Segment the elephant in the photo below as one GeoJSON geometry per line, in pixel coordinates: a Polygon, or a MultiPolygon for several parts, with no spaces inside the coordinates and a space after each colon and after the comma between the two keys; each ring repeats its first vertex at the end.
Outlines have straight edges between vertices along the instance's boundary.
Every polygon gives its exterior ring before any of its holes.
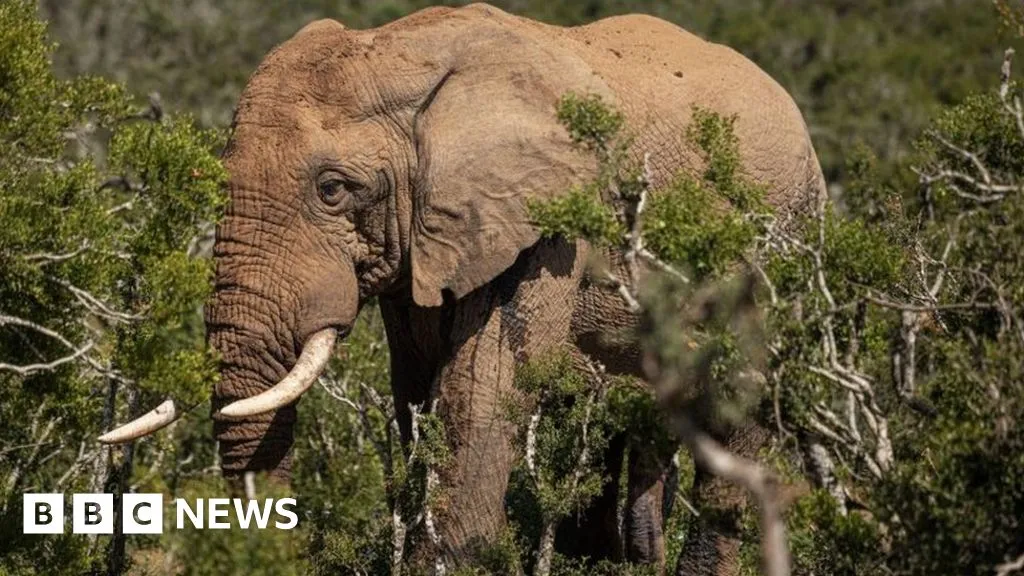
{"type": "MultiPolygon", "coordinates": [[[[503,419],[500,399],[511,392],[517,367],[553,347],[567,345],[618,373],[641,374],[637,343],[611,343],[600,334],[637,322],[627,305],[588,276],[587,260],[595,249],[582,241],[542,239],[530,220],[528,202],[553,197],[595,176],[595,158],[575,144],[556,117],[556,103],[566,92],[597,95],[620,111],[635,134],[628,153],[635,158],[648,157],[654,188],[680,173],[701,174],[702,158],[683,141],[695,106],[734,118],[744,175],[764,186],[767,202],[780,214],[798,214],[826,194],[823,176],[802,115],[786,91],[754,64],[732,49],[703,40],[666,21],[643,15],[616,16],[578,27],[558,27],[521,18],[482,3],[456,8],[432,7],[371,30],[352,30],[333,20],[314,21],[272,51],[253,73],[239,101],[223,159],[229,173],[229,202],[214,241],[215,290],[205,310],[208,342],[220,355],[220,379],[213,392],[214,428],[225,476],[260,470],[287,480],[298,397],[312,384],[368,299],[378,300],[391,354],[392,388],[403,440],[411,435],[409,406],[435,402],[450,445],[453,462],[440,473],[447,501],[436,517],[443,556],[454,564],[467,561],[476,545],[496,536],[505,524],[504,496],[514,461],[513,426],[503,419]]],[[[626,557],[645,562],[665,562],[660,522],[663,461],[638,451],[630,460],[626,557]]],[[[730,574],[735,570],[738,546],[727,528],[708,524],[687,542],[680,574],[730,574]]],[[[183,412],[172,401],[103,437],[107,441],[126,441],[164,426],[183,412]]],[[[709,478],[697,488],[700,506],[735,507],[743,495],[709,478]]],[[[595,535],[614,522],[614,489],[597,499],[605,505],[575,527],[595,535]]],[[[764,442],[765,433],[755,425],[724,439],[748,455],[764,442]]]]}

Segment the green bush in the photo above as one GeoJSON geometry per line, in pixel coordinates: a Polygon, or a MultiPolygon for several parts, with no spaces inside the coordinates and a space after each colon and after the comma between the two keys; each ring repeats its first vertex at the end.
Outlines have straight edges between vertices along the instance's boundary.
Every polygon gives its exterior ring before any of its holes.
{"type": "Polygon", "coordinates": [[[169,392],[186,402],[202,400],[215,380],[214,360],[204,346],[200,306],[211,289],[211,261],[194,257],[195,247],[216,220],[223,202],[222,185],[226,176],[214,153],[223,140],[220,132],[197,129],[187,117],[163,118],[159,111],[141,109],[124,87],[98,78],[57,79],[51,69],[51,46],[33,2],[6,0],[0,3],[0,417],[19,424],[0,432],[0,473],[4,478],[0,524],[0,571],[15,574],[78,574],[108,566],[117,571],[128,561],[113,539],[68,535],[53,538],[21,535],[21,493],[30,491],[57,492],[123,491],[135,479],[160,474],[160,446],[114,451],[117,459],[107,462],[109,451],[98,449],[94,438],[113,423],[169,392]]]}

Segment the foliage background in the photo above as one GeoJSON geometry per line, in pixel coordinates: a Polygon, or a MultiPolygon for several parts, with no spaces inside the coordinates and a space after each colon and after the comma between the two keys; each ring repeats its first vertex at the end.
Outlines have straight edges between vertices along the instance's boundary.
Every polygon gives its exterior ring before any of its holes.
{"type": "MultiPolygon", "coordinates": [[[[24,423],[0,430],[0,472],[4,502],[0,520],[0,573],[71,574],[125,569],[140,574],[201,574],[382,573],[388,569],[388,500],[405,497],[401,483],[388,484],[378,445],[388,434],[386,354],[376,317],[369,309],[329,376],[301,405],[294,490],[300,494],[301,528],[293,532],[171,532],[160,538],[131,538],[120,552],[115,539],[33,538],[20,536],[20,494],[31,489],[129,489],[181,495],[221,492],[204,405],[167,433],[134,449],[98,453],[88,441],[109,423],[169,392],[200,394],[213,376],[201,345],[200,306],[209,269],[200,255],[219,206],[217,153],[239,92],[264,53],[312,19],[331,16],[355,28],[373,27],[432,3],[415,0],[295,0],[288,2],[189,0],[0,0],[0,271],[0,314],[29,319],[89,348],[96,364],[23,375],[0,370],[0,412],[4,421],[24,423]],[[49,263],[32,256],[71,253],[88,243],[84,257],[49,263]],[[44,31],[32,12],[47,22],[46,34],[57,43],[50,65],[44,31]],[[77,297],[68,284],[100,299],[107,311],[77,297]],[[372,408],[361,414],[338,396],[372,408]],[[108,212],[139,197],[128,209],[108,212]]],[[[829,219],[829,269],[838,298],[854,303],[867,285],[884,294],[911,295],[917,246],[940,253],[952,222],[969,212],[949,266],[986,271],[1010,309],[1009,332],[1015,330],[1022,274],[1018,199],[978,207],[939,185],[936,198],[926,197],[913,170],[974,169],[963,157],[925,134],[928,128],[981,155],[1001,182],[1019,183],[1024,139],[995,96],[1004,49],[1021,47],[1017,7],[974,0],[635,0],[564,2],[510,0],[493,3],[517,14],[567,26],[614,14],[645,11],[737,49],[769,72],[792,94],[806,118],[837,204],[829,219]]],[[[929,417],[901,402],[888,363],[900,327],[898,314],[876,310],[864,321],[860,369],[876,378],[882,407],[891,419],[895,465],[881,482],[855,462],[836,467],[855,511],[840,515],[828,494],[817,490],[790,508],[797,571],[808,574],[985,573],[1024,550],[1019,521],[1024,515],[1019,342],[1005,335],[996,313],[948,313],[922,339],[916,397],[927,401],[929,417]]],[[[797,376],[780,398],[793,436],[782,434],[770,457],[780,472],[795,481],[810,474],[799,450],[810,399],[834,401],[820,380],[797,376]]],[[[809,265],[796,259],[768,267],[783,299],[800,296],[805,310],[821,305],[798,284],[809,265]]],[[[0,324],[0,363],[33,363],[21,329],[0,324]]],[[[788,361],[813,362],[815,334],[783,322],[777,328],[794,342],[788,361]]],[[[489,570],[520,556],[535,540],[512,535],[487,554],[489,570]]],[[[979,295],[978,276],[964,273],[941,297],[953,304],[979,295]]],[[[37,332],[27,336],[42,356],[53,358],[68,348],[37,332]]],[[[677,528],[693,521],[680,505],[670,525],[677,528]]],[[[403,457],[387,442],[400,481],[403,457]]],[[[584,569],[567,562],[555,566],[565,574],[584,569]]],[[[670,544],[678,553],[680,529],[670,544]]]]}

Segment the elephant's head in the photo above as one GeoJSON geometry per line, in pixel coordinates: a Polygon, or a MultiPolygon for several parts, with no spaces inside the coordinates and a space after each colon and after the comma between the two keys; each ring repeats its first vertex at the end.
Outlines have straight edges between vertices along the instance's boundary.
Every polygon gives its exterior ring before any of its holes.
{"type": "MultiPolygon", "coordinates": [[[[608,95],[607,89],[579,58],[551,43],[546,31],[488,7],[475,6],[458,10],[433,9],[372,31],[352,31],[331,20],[312,23],[270,54],[253,75],[237,108],[232,137],[223,158],[230,173],[229,208],[216,233],[216,289],[206,311],[209,342],[221,355],[222,377],[214,392],[215,426],[225,471],[262,470],[286,472],[297,396],[315,381],[333,347],[335,336],[345,336],[365,299],[376,294],[410,298],[418,306],[437,306],[466,294],[497,276],[538,238],[527,217],[526,199],[555,194],[589,173],[593,162],[573,146],[554,114],[558,98],[568,90],[608,95]]],[[[153,427],[149,424],[127,429],[129,436],[153,427]]]]}

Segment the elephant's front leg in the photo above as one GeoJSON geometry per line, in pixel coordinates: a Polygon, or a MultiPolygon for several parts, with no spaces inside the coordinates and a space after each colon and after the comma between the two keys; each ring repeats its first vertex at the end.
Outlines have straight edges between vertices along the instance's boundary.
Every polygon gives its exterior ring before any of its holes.
{"type": "Polygon", "coordinates": [[[522,254],[515,265],[492,282],[456,303],[451,316],[450,356],[440,369],[435,391],[439,413],[446,426],[447,440],[451,449],[451,461],[441,472],[441,504],[438,515],[438,529],[446,556],[457,562],[467,560],[481,544],[494,541],[505,526],[504,498],[514,458],[512,440],[516,431],[506,412],[506,400],[515,394],[514,381],[516,368],[531,357],[561,345],[567,341],[576,288],[584,259],[576,245],[560,241],[543,241],[522,254]]]}
{"type": "Polygon", "coordinates": [[[663,508],[664,494],[669,463],[672,457],[671,451],[660,445],[653,439],[633,439],[629,448],[627,494],[624,513],[625,556],[631,563],[655,566],[658,575],[664,572],[665,557],[664,512],[663,508]]]}

